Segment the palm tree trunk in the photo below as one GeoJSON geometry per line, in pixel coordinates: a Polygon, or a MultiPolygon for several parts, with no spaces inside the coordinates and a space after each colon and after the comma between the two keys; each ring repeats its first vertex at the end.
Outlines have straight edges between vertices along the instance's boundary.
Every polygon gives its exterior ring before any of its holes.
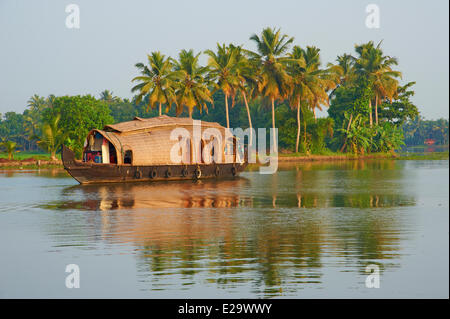
{"type": "Polygon", "coordinates": [[[376,96],[375,101],[375,122],[377,126],[378,124],[378,107],[377,109],[378,103],[378,96],[376,96]]]}
{"type": "Polygon", "coordinates": [[[298,101],[297,112],[297,124],[298,128],[297,130],[296,147],[296,153],[298,153],[299,149],[299,142],[300,138],[301,124],[300,119],[301,121],[300,114],[300,106],[301,108],[300,100],[298,101]]]}
{"type": "Polygon", "coordinates": [[[306,136],[306,126],[307,128],[306,118],[305,114],[303,114],[304,130],[304,145],[306,148],[306,141],[307,143],[306,136]]]}
{"type": "Polygon", "coordinates": [[[162,114],[162,104],[163,103],[159,102],[159,116],[163,115],[162,114]]]}
{"type": "Polygon", "coordinates": [[[193,108],[189,108],[188,110],[189,118],[193,119],[192,118],[193,112],[193,108]]]}
{"type": "Polygon", "coordinates": [[[225,102],[226,114],[227,128],[231,127],[229,125],[229,118],[228,103],[228,96],[229,95],[225,94],[225,102]]]}
{"type": "Polygon", "coordinates": [[[344,148],[345,148],[348,137],[348,133],[352,120],[353,114],[351,114],[350,118],[348,123],[346,133],[347,131],[347,135],[345,139],[342,147],[340,151],[343,152],[344,148]]]}
{"type": "Polygon", "coordinates": [[[372,102],[370,98],[369,100],[369,119],[370,127],[374,126],[373,125],[372,112],[372,102]]]}
{"type": "Polygon", "coordinates": [[[53,161],[57,160],[56,155],[56,150],[52,150],[51,153],[51,160],[53,161]]]}
{"type": "Polygon", "coordinates": [[[252,125],[251,116],[249,108],[248,103],[245,92],[242,93],[243,97],[247,112],[249,123],[250,133],[250,137],[249,146],[252,146],[253,136],[253,132],[252,125]]]}
{"type": "Polygon", "coordinates": [[[277,147],[276,139],[275,128],[275,112],[274,107],[275,109],[275,103],[274,98],[271,99],[272,105],[272,118],[273,136],[273,144],[274,148],[273,148],[275,153],[277,153],[278,152],[277,147]]]}
{"type": "Polygon", "coordinates": [[[314,117],[315,123],[317,118],[316,115],[316,109],[314,106],[313,111],[314,117]]]}

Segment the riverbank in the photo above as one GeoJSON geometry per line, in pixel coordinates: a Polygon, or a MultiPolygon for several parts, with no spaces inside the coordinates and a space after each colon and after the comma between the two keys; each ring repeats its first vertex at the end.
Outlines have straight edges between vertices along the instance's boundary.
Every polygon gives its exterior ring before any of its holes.
{"type": "Polygon", "coordinates": [[[24,168],[31,169],[36,168],[63,167],[62,165],[62,161],[60,160],[43,160],[39,159],[31,158],[20,160],[10,160],[2,158],[0,158],[0,169],[20,169],[24,168]]]}
{"type": "Polygon", "coordinates": [[[362,155],[348,154],[343,153],[339,154],[319,155],[310,154],[312,155],[292,154],[280,154],[278,157],[278,163],[293,162],[298,162],[321,161],[335,161],[352,160],[375,159],[395,159],[399,157],[399,155],[395,153],[373,153],[362,155]]]}
{"type": "MultiPolygon", "coordinates": [[[[378,159],[412,160],[449,160],[449,152],[431,152],[429,153],[374,153],[362,155],[346,154],[315,155],[297,154],[280,154],[278,157],[278,163],[290,163],[313,162],[323,162],[342,161],[355,160],[378,159]]],[[[26,158],[14,160],[9,160],[5,158],[0,158],[0,170],[9,169],[24,169],[53,168],[63,168],[62,162],[60,159],[53,161],[44,156],[38,156],[36,157],[26,158]]]]}

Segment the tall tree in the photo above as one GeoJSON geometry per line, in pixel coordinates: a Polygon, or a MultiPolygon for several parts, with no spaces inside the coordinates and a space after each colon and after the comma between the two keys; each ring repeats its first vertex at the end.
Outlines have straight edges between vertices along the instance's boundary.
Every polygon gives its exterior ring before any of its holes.
{"type": "Polygon", "coordinates": [[[31,111],[40,112],[47,106],[46,101],[44,97],[41,97],[36,94],[35,94],[28,100],[27,104],[31,111]]]}
{"type": "Polygon", "coordinates": [[[200,66],[198,61],[200,54],[195,55],[192,49],[190,51],[182,50],[179,54],[179,59],[174,62],[174,66],[176,81],[176,86],[177,116],[183,112],[183,108],[186,107],[190,118],[192,118],[193,111],[196,106],[202,114],[202,110],[208,111],[207,103],[213,103],[211,92],[208,87],[209,82],[205,78],[208,71],[207,67],[200,66]]]}
{"type": "MultiPolygon", "coordinates": [[[[355,46],[355,50],[359,56],[355,60],[355,69],[357,74],[366,78],[375,96],[375,120],[378,125],[378,106],[383,98],[387,98],[391,100],[397,90],[398,82],[396,78],[401,77],[401,72],[392,70],[392,66],[399,64],[396,58],[388,56],[384,56],[382,50],[380,49],[381,41],[375,48],[373,41],[371,41],[365,44],[355,46]]],[[[369,101],[369,121],[371,127],[373,125],[372,104],[372,98],[369,101]]]]}
{"type": "MultiPolygon", "coordinates": [[[[279,100],[283,100],[287,98],[290,90],[291,82],[291,78],[286,71],[286,65],[289,59],[286,55],[294,38],[286,35],[282,35],[279,29],[264,28],[260,36],[254,34],[249,38],[255,43],[257,48],[256,52],[248,51],[247,52],[251,60],[255,61],[259,65],[260,69],[261,80],[259,83],[259,90],[262,95],[270,100],[272,109],[272,126],[275,132],[275,101],[279,100]]],[[[277,151],[276,138],[274,133],[274,150],[277,151]]]]}
{"type": "Polygon", "coordinates": [[[162,116],[162,104],[166,104],[168,110],[172,104],[176,102],[175,95],[175,89],[174,84],[175,76],[172,70],[173,66],[170,58],[166,58],[164,55],[157,51],[148,56],[148,66],[138,62],[135,66],[140,70],[141,75],[132,79],[132,82],[138,81],[139,83],[132,88],[132,92],[139,92],[136,98],[136,103],[140,103],[143,97],[148,96],[148,107],[154,108],[155,104],[158,103],[159,107],[159,115],[162,116]]]}
{"type": "Polygon", "coordinates": [[[301,104],[302,100],[308,99],[312,99],[312,93],[309,87],[309,83],[310,77],[307,69],[306,64],[304,57],[304,51],[298,46],[294,46],[289,56],[294,60],[289,63],[288,72],[292,78],[293,83],[292,90],[290,94],[290,103],[291,107],[295,107],[297,112],[297,133],[295,151],[298,152],[299,150],[299,145],[301,129],[301,117],[300,119],[301,104]]]}
{"type": "Polygon", "coordinates": [[[238,90],[243,99],[246,109],[249,124],[250,132],[250,137],[249,146],[252,146],[253,140],[253,128],[250,109],[249,106],[249,100],[254,100],[258,95],[258,81],[259,77],[258,70],[258,65],[248,60],[241,46],[236,47],[237,53],[237,65],[239,77],[238,90]]]}
{"type": "Polygon", "coordinates": [[[209,57],[208,62],[210,79],[214,82],[215,89],[219,89],[223,91],[225,98],[226,118],[227,128],[230,127],[228,103],[228,99],[230,96],[233,106],[237,88],[240,84],[238,73],[238,62],[237,58],[240,48],[232,46],[228,46],[217,44],[217,53],[211,50],[206,50],[205,52],[209,57]]]}
{"type": "Polygon", "coordinates": [[[118,97],[113,95],[113,92],[106,89],[100,93],[100,100],[107,102],[108,104],[112,104],[112,103],[120,101],[120,97],[119,99],[118,97]]]}
{"type": "MultiPolygon", "coordinates": [[[[345,54],[338,56],[336,60],[337,64],[328,63],[327,67],[328,67],[330,73],[336,77],[336,82],[338,83],[337,88],[344,85],[351,86],[355,84],[355,70],[354,66],[355,62],[355,58],[349,54],[345,54]]],[[[330,98],[335,94],[335,88],[330,94],[330,98]]]]}

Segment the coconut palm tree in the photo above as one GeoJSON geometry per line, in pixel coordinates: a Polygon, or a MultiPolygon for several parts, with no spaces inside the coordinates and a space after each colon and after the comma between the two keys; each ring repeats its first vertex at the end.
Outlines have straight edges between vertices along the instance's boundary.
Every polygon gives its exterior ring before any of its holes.
{"type": "MultiPolygon", "coordinates": [[[[301,106],[300,104],[303,100],[313,111],[315,121],[316,119],[316,108],[321,110],[323,105],[329,106],[329,98],[327,92],[335,87],[338,80],[331,69],[320,69],[320,49],[308,46],[305,50],[295,45],[290,56],[292,61],[288,70],[293,79],[294,87],[293,85],[290,101],[292,106],[297,107],[297,120],[298,124],[296,150],[298,153],[298,148],[300,136],[300,114],[301,106]]],[[[304,129],[304,142],[306,146],[306,118],[303,119],[304,129]]]]}
{"type": "Polygon", "coordinates": [[[172,104],[176,102],[175,100],[174,75],[172,71],[173,65],[170,58],[167,58],[157,50],[146,57],[148,57],[148,66],[141,63],[134,64],[140,71],[141,75],[132,79],[132,82],[139,81],[140,83],[134,86],[131,91],[134,92],[138,91],[139,92],[136,98],[136,103],[140,103],[143,97],[148,96],[148,100],[147,111],[149,107],[154,108],[157,102],[159,105],[159,115],[162,116],[162,104],[166,104],[168,110],[172,104]]]}
{"type": "Polygon", "coordinates": [[[298,46],[294,46],[291,53],[288,55],[294,60],[289,63],[287,70],[289,74],[292,78],[293,84],[292,89],[289,100],[291,107],[295,107],[297,111],[297,131],[296,146],[295,151],[298,152],[299,148],[300,135],[301,129],[301,120],[300,116],[301,106],[301,102],[306,99],[312,99],[312,93],[308,85],[309,85],[310,76],[308,71],[306,67],[306,62],[304,58],[304,51],[298,46]]]}
{"type": "Polygon", "coordinates": [[[235,47],[237,51],[237,66],[239,78],[239,81],[237,89],[242,97],[247,113],[249,123],[250,133],[249,145],[251,148],[253,141],[253,129],[250,110],[249,105],[249,100],[255,100],[258,96],[258,86],[259,80],[258,65],[252,62],[245,56],[243,48],[239,46],[235,47]]]}
{"type": "Polygon", "coordinates": [[[113,95],[113,92],[106,89],[100,93],[100,100],[107,102],[109,104],[120,101],[120,98],[116,96],[113,95]]]}
{"type": "MultiPolygon", "coordinates": [[[[349,54],[344,54],[336,58],[336,64],[330,63],[327,64],[328,70],[329,68],[330,73],[334,74],[338,83],[337,87],[344,85],[350,86],[354,84],[356,79],[355,74],[355,70],[354,66],[355,62],[355,58],[349,54]]],[[[334,95],[335,89],[330,94],[330,99],[334,95]]]]}
{"type": "Polygon", "coordinates": [[[46,101],[44,97],[41,97],[36,94],[35,94],[28,100],[27,104],[31,111],[35,111],[40,113],[43,109],[47,106],[46,101]]]}
{"type": "Polygon", "coordinates": [[[328,68],[324,69],[320,69],[321,64],[320,59],[320,49],[316,47],[312,46],[308,46],[304,53],[304,57],[309,74],[312,78],[310,82],[310,89],[313,94],[313,98],[309,100],[310,106],[313,111],[314,115],[314,119],[316,120],[316,109],[322,110],[322,105],[329,106],[329,97],[327,93],[330,90],[334,89],[338,80],[335,74],[332,70],[328,68]]]}
{"type": "Polygon", "coordinates": [[[39,138],[38,145],[46,151],[50,152],[51,156],[51,160],[56,160],[56,152],[66,139],[68,135],[67,133],[64,133],[62,129],[58,127],[59,121],[61,116],[58,113],[56,116],[43,123],[41,130],[41,135],[39,138]]]}
{"type": "MultiPolygon", "coordinates": [[[[246,51],[252,61],[257,63],[260,68],[261,81],[259,83],[259,90],[262,95],[270,100],[272,109],[272,126],[275,131],[275,101],[279,100],[283,100],[287,98],[290,90],[291,82],[291,78],[286,71],[286,65],[289,59],[285,56],[289,49],[289,47],[295,38],[282,35],[279,29],[264,28],[260,36],[254,33],[250,38],[256,45],[258,52],[246,51]]],[[[277,151],[276,138],[274,133],[274,150],[277,151]]]]}
{"type": "Polygon", "coordinates": [[[185,106],[188,110],[189,117],[192,118],[192,114],[195,107],[197,107],[201,113],[203,109],[208,112],[207,103],[213,103],[212,94],[208,87],[209,83],[205,77],[208,71],[208,67],[203,67],[199,65],[198,60],[200,53],[196,55],[192,49],[190,51],[182,50],[179,54],[179,59],[174,62],[174,68],[176,80],[175,86],[176,88],[176,95],[177,115],[181,114],[185,106]]]}
{"type": "Polygon", "coordinates": [[[211,50],[206,50],[205,52],[209,57],[208,62],[210,79],[214,84],[215,90],[219,89],[223,91],[225,98],[226,119],[227,127],[230,128],[229,121],[228,98],[230,97],[232,101],[232,105],[234,105],[234,99],[236,94],[236,90],[240,82],[238,71],[237,55],[241,49],[232,45],[228,46],[217,44],[217,54],[211,50]]]}
{"type": "Polygon", "coordinates": [[[8,159],[11,160],[13,159],[14,152],[16,152],[16,149],[18,146],[16,142],[3,140],[0,143],[0,148],[4,149],[5,151],[8,155],[8,159]]]}
{"type": "MultiPolygon", "coordinates": [[[[387,98],[391,100],[397,90],[398,84],[396,78],[401,77],[401,72],[395,71],[391,67],[398,64],[397,58],[385,56],[380,48],[381,42],[375,47],[373,41],[371,41],[365,44],[355,46],[355,50],[359,56],[355,60],[355,69],[357,74],[366,78],[375,96],[375,120],[378,125],[378,106],[383,98],[387,98]]],[[[372,100],[369,98],[369,122],[371,127],[373,125],[372,106],[372,100]]]]}

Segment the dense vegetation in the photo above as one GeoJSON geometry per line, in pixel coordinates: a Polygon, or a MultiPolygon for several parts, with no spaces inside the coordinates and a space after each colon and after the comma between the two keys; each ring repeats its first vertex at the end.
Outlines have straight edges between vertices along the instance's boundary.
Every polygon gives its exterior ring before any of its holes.
{"type": "Polygon", "coordinates": [[[218,44],[216,50],[207,50],[203,53],[208,57],[208,65],[202,66],[199,62],[200,53],[183,49],[175,59],[154,51],[148,55],[148,62],[136,64],[138,74],[133,80],[131,91],[136,94],[132,100],[117,98],[108,90],[103,91],[98,99],[90,95],[80,96],[42,97],[35,95],[29,99],[27,109],[21,114],[10,112],[0,116],[0,146],[12,156],[17,149],[31,151],[42,149],[54,156],[62,143],[66,143],[80,155],[85,137],[90,129],[100,128],[109,123],[131,120],[136,116],[148,117],[166,114],[173,116],[187,116],[208,121],[216,121],[227,127],[277,127],[279,132],[279,147],[281,151],[320,154],[332,151],[362,154],[373,152],[392,152],[404,144],[413,145],[423,144],[426,139],[434,139],[437,144],[448,144],[448,120],[426,121],[420,117],[417,108],[411,101],[413,81],[400,86],[399,80],[401,73],[393,68],[398,64],[397,59],[384,54],[379,43],[376,47],[373,42],[357,45],[353,54],[344,54],[337,57],[336,62],[322,66],[319,49],[312,46],[301,47],[294,44],[294,39],[274,29],[265,28],[260,35],[253,34],[250,38],[256,45],[256,51],[251,51],[239,46],[218,44]],[[316,110],[328,107],[328,118],[317,118],[316,110]]]}

